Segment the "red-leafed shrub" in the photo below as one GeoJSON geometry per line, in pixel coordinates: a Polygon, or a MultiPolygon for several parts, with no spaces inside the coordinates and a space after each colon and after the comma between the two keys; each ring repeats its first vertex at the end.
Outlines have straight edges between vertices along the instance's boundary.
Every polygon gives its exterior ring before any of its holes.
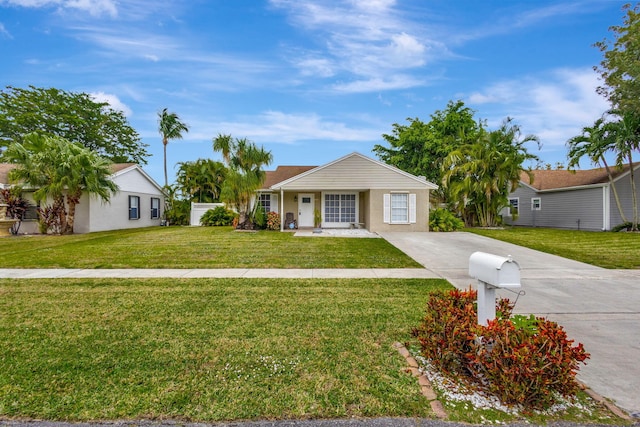
{"type": "Polygon", "coordinates": [[[267,213],[266,228],[269,230],[280,230],[280,226],[281,224],[280,220],[280,216],[277,212],[271,211],[267,213]]]}
{"type": "Polygon", "coordinates": [[[584,363],[589,356],[581,344],[573,345],[574,341],[568,339],[564,329],[556,323],[543,318],[516,316],[510,320],[512,305],[506,300],[499,300],[496,308],[499,318],[491,321],[487,326],[478,325],[475,305],[476,291],[456,291],[433,293],[429,299],[425,316],[421,324],[412,333],[419,341],[423,355],[442,371],[453,374],[498,397],[503,403],[511,405],[519,404],[528,409],[546,409],[555,402],[557,395],[571,396],[579,389],[575,377],[580,363],[584,363]]]}
{"type": "Polygon", "coordinates": [[[466,359],[472,355],[475,336],[476,291],[467,291],[454,290],[447,292],[440,292],[432,293],[427,303],[425,315],[421,324],[411,332],[420,342],[423,356],[430,360],[434,366],[447,374],[468,375],[466,359]]]}

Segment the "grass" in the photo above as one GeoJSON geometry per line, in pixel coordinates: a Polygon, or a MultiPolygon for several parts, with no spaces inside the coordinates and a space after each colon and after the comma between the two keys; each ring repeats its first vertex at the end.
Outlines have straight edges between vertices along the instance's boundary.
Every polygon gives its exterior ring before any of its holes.
{"type": "Polygon", "coordinates": [[[31,236],[9,237],[2,239],[3,254],[0,264],[1,268],[408,268],[421,268],[419,264],[383,239],[363,238],[296,237],[291,233],[285,233],[264,231],[255,233],[235,232],[229,227],[155,227],[64,236],[31,236]]]}
{"type": "Polygon", "coordinates": [[[640,233],[628,233],[598,232],[536,228],[513,227],[502,229],[488,229],[472,228],[464,230],[477,234],[575,260],[610,269],[640,269],[640,233]]]}
{"type": "Polygon", "coordinates": [[[429,291],[450,287],[445,280],[249,280],[245,279],[137,280],[99,280],[1,280],[0,290],[0,418],[22,418],[56,420],[164,419],[206,421],[253,419],[289,419],[392,416],[433,417],[430,407],[420,394],[417,381],[403,370],[405,361],[392,346],[392,342],[408,340],[410,327],[418,322],[429,291]]]}

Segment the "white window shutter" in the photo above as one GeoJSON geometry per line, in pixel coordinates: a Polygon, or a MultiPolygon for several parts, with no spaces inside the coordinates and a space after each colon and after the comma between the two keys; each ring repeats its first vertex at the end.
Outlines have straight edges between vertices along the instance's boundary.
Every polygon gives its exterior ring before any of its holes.
{"type": "Polygon", "coordinates": [[[409,194],[409,222],[412,223],[416,223],[416,194],[409,194]]]}
{"type": "Polygon", "coordinates": [[[389,194],[384,194],[383,197],[383,222],[386,223],[390,223],[391,221],[391,195],[389,194]]]}
{"type": "Polygon", "coordinates": [[[279,212],[279,206],[278,199],[278,195],[274,193],[273,192],[270,196],[270,208],[272,212],[280,213],[279,212]]]}

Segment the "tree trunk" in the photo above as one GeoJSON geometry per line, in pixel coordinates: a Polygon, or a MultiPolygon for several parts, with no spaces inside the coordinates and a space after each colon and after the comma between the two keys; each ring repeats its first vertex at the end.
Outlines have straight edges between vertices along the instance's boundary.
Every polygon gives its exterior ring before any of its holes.
{"type": "Polygon", "coordinates": [[[62,234],[73,234],[74,230],[75,214],[76,206],[79,202],[81,193],[79,194],[75,194],[67,195],[67,203],[69,208],[64,229],[62,234]]]}
{"type": "Polygon", "coordinates": [[[66,225],[66,210],[64,200],[64,196],[55,197],[53,205],[54,207],[54,212],[57,212],[58,216],[57,225],[56,223],[57,230],[54,230],[56,234],[62,234],[66,225]]]}
{"type": "Polygon", "coordinates": [[[605,158],[602,156],[602,161],[604,165],[607,172],[611,188],[612,188],[617,207],[623,222],[624,223],[628,222],[625,215],[615,186],[610,169],[605,158]]]}
{"type": "Polygon", "coordinates": [[[632,156],[630,152],[628,156],[630,171],[630,178],[631,182],[632,202],[633,209],[632,213],[633,217],[632,227],[632,231],[638,231],[638,205],[636,188],[634,176],[634,166],[632,160],[632,156]]]}
{"type": "Polygon", "coordinates": [[[163,143],[164,163],[164,169],[165,187],[169,186],[168,185],[168,181],[167,166],[167,147],[168,141],[165,139],[163,139],[163,143]]]}

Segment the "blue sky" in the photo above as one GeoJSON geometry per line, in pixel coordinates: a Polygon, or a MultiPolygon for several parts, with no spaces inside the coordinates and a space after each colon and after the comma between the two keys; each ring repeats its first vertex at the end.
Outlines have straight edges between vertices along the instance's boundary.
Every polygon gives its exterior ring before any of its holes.
{"type": "Polygon", "coordinates": [[[88,93],[124,112],[153,154],[145,170],[162,185],[162,144],[157,129],[157,114],[163,107],[177,113],[191,128],[183,140],[171,141],[167,150],[170,175],[175,176],[175,163],[203,158],[220,159],[212,150],[212,138],[221,133],[251,140],[273,152],[274,162],[269,169],[279,165],[320,165],[355,151],[373,157],[372,146],[385,142],[380,136],[412,116],[427,122],[434,111],[445,108],[448,101],[461,99],[494,129],[506,116],[513,117],[525,133],[540,137],[543,149],[530,148],[546,163],[566,162],[565,141],[590,125],[609,107],[595,91],[599,79],[592,69],[603,57],[592,43],[612,37],[608,27],[623,23],[622,1],[324,0],[0,0],[0,85],[50,87],[88,93]]]}

